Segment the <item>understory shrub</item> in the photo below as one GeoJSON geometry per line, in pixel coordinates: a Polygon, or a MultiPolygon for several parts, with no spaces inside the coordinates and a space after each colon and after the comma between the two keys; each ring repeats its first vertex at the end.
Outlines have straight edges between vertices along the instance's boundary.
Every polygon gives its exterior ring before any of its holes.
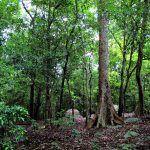
{"type": "Polygon", "coordinates": [[[75,129],[72,129],[71,135],[74,137],[80,137],[81,134],[79,130],[75,129]]]}
{"type": "Polygon", "coordinates": [[[126,138],[130,138],[139,136],[139,133],[133,131],[129,131],[123,136],[126,138]]]}
{"type": "Polygon", "coordinates": [[[134,144],[121,144],[119,147],[120,150],[135,150],[136,145],[134,144]]]}
{"type": "Polygon", "coordinates": [[[18,123],[16,122],[20,122],[24,121],[29,120],[28,113],[26,109],[20,106],[7,106],[4,102],[0,102],[0,134],[1,132],[0,139],[1,139],[0,142],[1,149],[10,150],[14,149],[13,148],[13,144],[18,142],[24,139],[25,137],[26,132],[25,128],[22,127],[16,124],[18,123]]]}
{"type": "Polygon", "coordinates": [[[55,126],[68,127],[74,126],[75,124],[73,120],[73,118],[69,118],[63,117],[64,118],[60,118],[56,120],[51,120],[51,124],[53,124],[55,126]]]}

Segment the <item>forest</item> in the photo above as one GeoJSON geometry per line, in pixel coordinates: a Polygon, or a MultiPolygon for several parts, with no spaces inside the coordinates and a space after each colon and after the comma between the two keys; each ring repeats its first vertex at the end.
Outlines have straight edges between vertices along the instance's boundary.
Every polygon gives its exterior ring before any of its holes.
{"type": "Polygon", "coordinates": [[[0,0],[0,150],[104,150],[150,150],[150,44],[150,0],[0,0]]]}

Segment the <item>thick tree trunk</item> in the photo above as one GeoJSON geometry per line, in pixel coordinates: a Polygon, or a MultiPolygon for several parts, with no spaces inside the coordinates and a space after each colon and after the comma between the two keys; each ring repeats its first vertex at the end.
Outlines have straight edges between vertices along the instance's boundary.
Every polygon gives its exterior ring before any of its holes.
{"type": "Polygon", "coordinates": [[[31,118],[34,118],[34,92],[35,84],[34,79],[32,79],[30,87],[30,99],[29,112],[31,118]]]}
{"type": "Polygon", "coordinates": [[[99,99],[98,114],[98,118],[97,127],[104,126],[116,123],[122,123],[123,121],[121,118],[120,119],[114,109],[111,97],[111,93],[109,84],[108,79],[108,49],[107,32],[107,27],[108,21],[106,16],[105,7],[105,2],[106,1],[102,0],[100,4],[101,4],[102,8],[103,8],[101,13],[99,15],[100,23],[99,42],[99,99]]]}
{"type": "Polygon", "coordinates": [[[38,89],[37,97],[36,100],[37,98],[36,106],[34,114],[34,117],[36,120],[39,119],[39,111],[41,104],[42,88],[39,86],[38,89]]]}
{"type": "Polygon", "coordinates": [[[107,33],[107,22],[106,15],[105,17],[103,13],[103,15],[101,15],[100,24],[101,27],[100,28],[99,38],[100,42],[99,49],[99,98],[100,102],[98,116],[98,120],[97,127],[101,126],[105,126],[112,123],[112,115],[110,102],[111,100],[111,96],[110,89],[108,81],[108,50],[107,33]]]}
{"type": "Polygon", "coordinates": [[[144,46],[145,42],[146,32],[147,23],[148,19],[149,5],[148,0],[144,0],[144,5],[143,16],[142,25],[140,39],[138,47],[138,57],[136,71],[136,78],[138,86],[139,94],[139,100],[137,104],[137,106],[135,112],[136,115],[143,115],[144,113],[144,92],[142,83],[141,72],[142,65],[143,53],[144,46]]]}

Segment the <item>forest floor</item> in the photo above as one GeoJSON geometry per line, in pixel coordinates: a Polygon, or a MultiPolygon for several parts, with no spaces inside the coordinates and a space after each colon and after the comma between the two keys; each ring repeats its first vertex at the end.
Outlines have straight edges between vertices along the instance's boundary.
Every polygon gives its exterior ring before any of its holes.
{"type": "Polygon", "coordinates": [[[150,116],[144,116],[146,117],[138,118],[128,118],[126,124],[122,126],[120,125],[114,126],[110,126],[106,128],[102,128],[98,129],[97,128],[87,129],[82,128],[78,126],[70,127],[57,127],[47,126],[47,127],[36,130],[29,128],[27,132],[27,140],[20,142],[16,149],[21,150],[150,150],[150,116]]]}

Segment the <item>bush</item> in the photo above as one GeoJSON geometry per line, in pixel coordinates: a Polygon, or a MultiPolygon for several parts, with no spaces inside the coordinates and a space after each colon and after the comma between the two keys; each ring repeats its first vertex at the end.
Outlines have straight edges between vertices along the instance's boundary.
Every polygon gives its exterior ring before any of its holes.
{"type": "Polygon", "coordinates": [[[120,150],[135,150],[136,145],[134,144],[121,144],[119,147],[120,150]]]}
{"type": "Polygon", "coordinates": [[[51,124],[55,126],[67,127],[71,127],[75,125],[75,123],[74,123],[72,118],[68,118],[64,117],[62,118],[60,118],[56,120],[51,120],[51,124]]]}
{"type": "Polygon", "coordinates": [[[127,123],[141,123],[143,121],[139,118],[135,118],[131,117],[133,118],[128,118],[124,121],[127,123]]]}
{"type": "Polygon", "coordinates": [[[4,102],[0,102],[0,129],[1,135],[0,140],[1,138],[0,144],[2,148],[6,150],[6,149],[10,150],[13,149],[13,143],[16,143],[23,139],[24,139],[26,131],[23,127],[17,125],[17,122],[21,122],[26,120],[29,119],[27,110],[24,108],[20,106],[7,106],[4,102]]]}
{"type": "Polygon", "coordinates": [[[133,131],[129,131],[123,136],[126,138],[130,138],[139,136],[139,133],[133,131]]]}
{"type": "Polygon", "coordinates": [[[91,143],[91,146],[92,150],[101,150],[99,143],[99,140],[96,138],[94,138],[91,143]]]}
{"type": "Polygon", "coordinates": [[[56,150],[60,150],[60,147],[58,143],[54,141],[51,143],[51,148],[56,150]]]}
{"type": "Polygon", "coordinates": [[[72,129],[71,135],[73,136],[71,137],[80,137],[81,134],[79,130],[75,129],[72,129]]]}

